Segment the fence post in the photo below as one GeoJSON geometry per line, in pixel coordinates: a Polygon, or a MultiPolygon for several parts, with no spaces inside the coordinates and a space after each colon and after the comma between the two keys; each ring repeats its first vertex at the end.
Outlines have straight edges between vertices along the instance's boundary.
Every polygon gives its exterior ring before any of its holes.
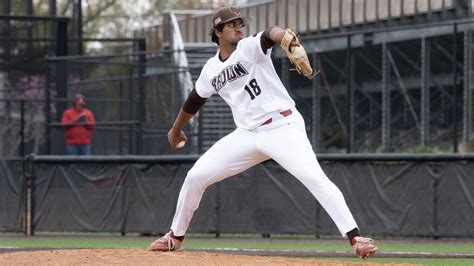
{"type": "MultiPolygon", "coordinates": [[[[119,97],[120,101],[118,102],[119,116],[119,121],[123,121],[124,119],[123,110],[123,106],[122,99],[124,98],[123,93],[123,81],[119,81],[119,97]]],[[[119,150],[119,155],[122,155],[122,140],[123,136],[122,135],[122,131],[123,127],[121,126],[119,126],[119,133],[117,146],[119,150]]]]}
{"type": "Polygon", "coordinates": [[[347,40],[346,63],[347,65],[346,71],[347,103],[348,112],[347,125],[347,153],[351,153],[352,151],[353,140],[354,128],[354,122],[353,124],[354,116],[354,101],[352,84],[353,82],[353,58],[351,46],[351,35],[347,35],[347,40]]]}
{"type": "Polygon", "coordinates": [[[434,239],[438,239],[439,238],[438,229],[438,205],[439,189],[440,175],[437,175],[437,172],[434,176],[433,189],[433,195],[432,199],[433,205],[433,228],[434,232],[433,233],[433,237],[434,239]]]}
{"type": "MultiPolygon", "coordinates": [[[[129,96],[129,101],[128,108],[129,112],[126,116],[130,119],[135,118],[134,112],[136,112],[135,107],[136,106],[135,102],[133,81],[134,69],[133,64],[129,69],[129,93],[128,98],[129,96]]],[[[135,124],[132,124],[128,125],[128,155],[129,155],[134,153],[133,148],[133,131],[135,126],[138,126],[135,124]]]]}
{"type": "Polygon", "coordinates": [[[45,116],[45,138],[46,154],[49,155],[50,153],[50,125],[49,127],[51,116],[51,94],[50,96],[51,88],[51,77],[50,60],[47,56],[46,61],[46,79],[45,94],[44,92],[45,97],[44,101],[45,105],[44,107],[45,111],[44,110],[45,116]]]}
{"type": "Polygon", "coordinates": [[[145,102],[146,96],[146,92],[144,80],[144,75],[146,70],[144,65],[146,60],[145,56],[146,46],[145,39],[140,39],[138,43],[139,49],[139,60],[138,79],[139,101],[139,108],[138,113],[140,124],[139,124],[137,140],[137,154],[143,154],[143,125],[146,120],[146,100],[145,102]]]}
{"type": "Polygon", "coordinates": [[[431,41],[426,37],[422,37],[421,42],[421,117],[420,115],[421,121],[420,120],[421,128],[421,145],[425,146],[429,145],[431,141],[430,130],[430,109],[431,103],[430,99],[431,91],[430,87],[431,85],[430,81],[431,71],[430,67],[431,63],[431,41]]]}
{"type": "Polygon", "coordinates": [[[388,54],[390,50],[390,46],[388,43],[384,42],[382,46],[382,122],[381,137],[382,141],[381,144],[385,151],[389,151],[391,147],[391,67],[388,58],[388,54]]]}
{"type": "Polygon", "coordinates": [[[20,145],[20,153],[21,157],[24,157],[25,153],[25,149],[24,132],[25,123],[24,120],[24,112],[25,114],[24,107],[24,100],[21,100],[20,105],[20,116],[21,114],[20,121],[20,128],[21,126],[20,133],[21,140],[20,145]]]}
{"type": "MultiPolygon", "coordinates": [[[[67,98],[68,90],[68,70],[67,68],[68,64],[67,60],[62,59],[57,61],[56,62],[56,75],[55,79],[56,89],[56,98],[63,99],[67,98]]],[[[67,21],[58,21],[57,29],[56,52],[56,56],[68,56],[68,31],[67,29],[68,25],[67,21]]],[[[56,119],[60,121],[63,113],[67,108],[67,102],[61,101],[56,103],[56,119]]]]}
{"type": "Polygon", "coordinates": [[[458,151],[458,141],[457,137],[458,133],[457,110],[457,103],[458,99],[457,90],[458,86],[457,85],[457,34],[457,23],[454,23],[452,38],[453,48],[452,62],[453,80],[453,120],[452,120],[454,124],[453,127],[453,151],[456,152],[458,151]]]}
{"type": "Polygon", "coordinates": [[[473,76],[472,78],[473,68],[472,60],[473,58],[472,48],[473,38],[473,32],[466,30],[464,32],[464,70],[463,81],[464,79],[463,88],[464,92],[463,103],[463,142],[468,142],[472,139],[471,134],[473,126],[473,107],[474,103],[472,97],[473,93],[472,92],[473,76]]]}
{"type": "MultiPolygon", "coordinates": [[[[319,89],[319,75],[312,79],[312,142],[315,153],[320,153],[321,131],[321,99],[319,89]]],[[[317,64],[317,54],[313,52],[312,56],[313,64],[317,70],[321,66],[317,64]]]]}
{"type": "Polygon", "coordinates": [[[220,203],[221,205],[220,198],[220,190],[221,185],[219,181],[216,185],[216,206],[215,210],[216,214],[216,224],[215,233],[215,237],[220,237],[220,203]]]}
{"type": "Polygon", "coordinates": [[[26,184],[26,229],[25,234],[28,236],[33,236],[34,234],[34,192],[35,188],[34,187],[34,166],[33,161],[31,155],[26,158],[26,170],[24,171],[26,184]]]}

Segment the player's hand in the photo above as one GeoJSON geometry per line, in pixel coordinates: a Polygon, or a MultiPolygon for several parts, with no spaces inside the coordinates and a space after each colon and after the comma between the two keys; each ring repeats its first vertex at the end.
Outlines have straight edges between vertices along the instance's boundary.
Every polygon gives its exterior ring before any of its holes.
{"type": "Polygon", "coordinates": [[[290,46],[291,51],[293,51],[293,49],[291,48],[301,46],[301,44],[298,38],[294,38],[291,42],[289,46],[290,46]]]}
{"type": "Polygon", "coordinates": [[[169,132],[168,133],[168,140],[170,145],[173,150],[176,150],[182,148],[187,141],[188,139],[182,130],[179,130],[179,131],[172,128],[171,128],[169,132]]]}

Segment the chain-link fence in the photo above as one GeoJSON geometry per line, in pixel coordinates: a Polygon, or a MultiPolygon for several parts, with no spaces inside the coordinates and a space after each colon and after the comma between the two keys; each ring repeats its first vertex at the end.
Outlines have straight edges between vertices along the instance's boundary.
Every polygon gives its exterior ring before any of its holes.
{"type": "Polygon", "coordinates": [[[65,153],[64,132],[60,122],[64,110],[71,106],[74,95],[80,93],[86,97],[87,106],[94,114],[97,127],[93,133],[92,154],[110,155],[135,154],[159,154],[166,153],[169,149],[167,143],[167,132],[179,109],[183,96],[179,86],[178,75],[182,69],[176,67],[171,63],[169,54],[163,53],[132,53],[123,55],[70,57],[52,58],[48,60],[48,72],[49,87],[54,94],[49,95],[52,107],[45,109],[50,137],[46,143],[51,154],[61,154],[65,153]],[[68,95],[64,98],[57,96],[58,94],[68,95]],[[68,81],[61,84],[62,79],[68,81]]]}
{"type": "MultiPolygon", "coordinates": [[[[444,151],[452,150],[461,139],[468,140],[472,137],[472,87],[470,67],[472,63],[470,33],[471,22],[460,24],[457,32],[453,23],[445,23],[441,29],[445,33],[419,37],[410,36],[411,32],[404,28],[399,31],[341,34],[336,37],[344,40],[320,39],[316,43],[320,49],[334,43],[338,44],[314,55],[311,40],[303,40],[308,50],[310,59],[321,71],[315,79],[309,80],[289,70],[291,66],[286,57],[278,55],[278,48],[274,53],[274,66],[305,119],[308,133],[317,153],[403,151],[419,147],[435,146],[444,151]],[[409,40],[396,41],[395,34],[405,34],[409,40]]],[[[70,107],[75,93],[81,93],[86,97],[87,107],[96,115],[97,127],[93,134],[92,154],[101,155],[154,154],[174,154],[167,143],[167,134],[188,92],[192,87],[191,82],[183,83],[182,74],[187,72],[194,83],[203,65],[216,51],[216,46],[204,46],[186,50],[187,66],[178,67],[175,54],[182,51],[169,51],[141,53],[119,53],[107,55],[56,57],[48,57],[44,66],[43,75],[29,75],[1,92],[2,126],[2,155],[9,156],[32,153],[43,154],[66,154],[65,132],[60,123],[64,110],[70,107]]],[[[186,130],[191,141],[178,153],[202,153],[235,127],[230,110],[218,96],[212,96],[186,130]]],[[[423,29],[429,33],[434,26],[423,29]]]]}

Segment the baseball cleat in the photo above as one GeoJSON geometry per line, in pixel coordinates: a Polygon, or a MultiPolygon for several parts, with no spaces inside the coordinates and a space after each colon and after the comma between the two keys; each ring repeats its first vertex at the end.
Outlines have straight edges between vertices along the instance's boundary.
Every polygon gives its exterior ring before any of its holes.
{"type": "Polygon", "coordinates": [[[374,244],[374,240],[370,238],[360,237],[355,237],[354,239],[355,243],[352,245],[353,249],[359,257],[365,260],[366,259],[375,254],[378,250],[378,249],[374,244]]]}
{"type": "Polygon", "coordinates": [[[177,251],[181,250],[183,241],[176,239],[171,236],[171,231],[162,237],[156,240],[149,246],[148,251],[177,251]]]}

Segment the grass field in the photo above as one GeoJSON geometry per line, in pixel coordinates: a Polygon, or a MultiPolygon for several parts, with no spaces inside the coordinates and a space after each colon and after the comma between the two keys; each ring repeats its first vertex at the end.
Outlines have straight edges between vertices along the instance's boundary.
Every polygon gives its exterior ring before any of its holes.
{"type": "MultiPolygon", "coordinates": [[[[350,247],[346,239],[324,239],[289,237],[281,237],[261,238],[257,236],[249,237],[223,237],[217,238],[199,235],[190,235],[186,241],[186,250],[209,250],[211,253],[213,249],[233,249],[285,251],[327,251],[350,252],[350,247]]],[[[449,254],[466,254],[474,257],[474,240],[458,240],[404,239],[400,240],[377,240],[377,246],[385,258],[371,258],[367,263],[412,263],[424,265],[474,265],[474,259],[467,259],[457,258],[453,259],[441,258],[398,258],[395,253],[417,253],[438,255],[449,254]],[[393,257],[386,257],[393,253],[393,257]]],[[[0,248],[132,248],[145,249],[155,239],[154,237],[91,235],[51,235],[45,234],[29,237],[18,235],[0,235],[0,248]]],[[[361,262],[359,258],[337,258],[333,257],[328,259],[361,262]]]]}

